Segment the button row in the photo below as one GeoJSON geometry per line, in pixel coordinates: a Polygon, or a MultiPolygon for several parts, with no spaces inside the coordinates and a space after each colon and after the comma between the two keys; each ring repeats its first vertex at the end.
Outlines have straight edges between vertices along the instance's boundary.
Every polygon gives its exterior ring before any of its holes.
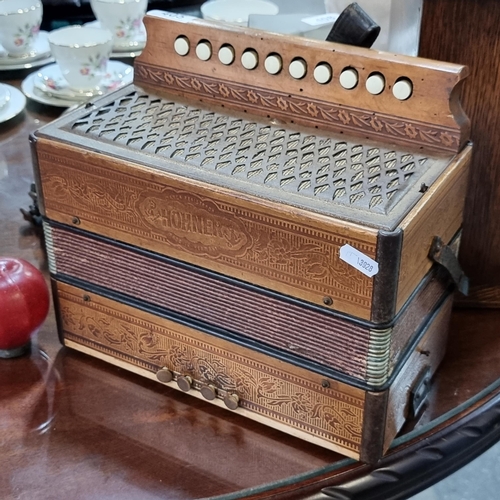
{"type": "MultiPolygon", "coordinates": [[[[187,375],[178,375],[176,379],[177,384],[180,390],[187,392],[194,388],[193,379],[187,375]]],[[[238,395],[234,393],[230,393],[226,391],[223,395],[223,401],[227,408],[235,411],[239,405],[239,399],[238,395]]],[[[200,391],[203,397],[207,400],[211,401],[217,398],[217,395],[219,391],[214,385],[207,384],[201,386],[200,391]]],[[[166,367],[164,367],[157,371],[156,376],[159,381],[163,383],[173,382],[175,374],[166,367]]]]}
{"type": "MultiPolygon", "coordinates": [[[[403,77],[398,79],[392,88],[393,96],[402,101],[407,99],[413,94],[413,85],[410,79],[403,77]]],[[[381,94],[385,89],[386,85],[385,77],[381,73],[375,72],[370,74],[365,83],[366,90],[373,95],[381,94]]],[[[355,68],[344,68],[340,74],[339,79],[340,85],[347,90],[355,89],[359,82],[359,75],[355,68]]],[[[326,84],[330,82],[333,76],[333,71],[331,65],[325,62],[321,62],[314,67],[313,77],[318,84],[326,84]]],[[[306,76],[308,69],[306,61],[301,58],[294,58],[288,66],[288,73],[295,79],[300,80],[306,76]]],[[[283,68],[283,61],[280,55],[276,53],[271,53],[264,59],[264,68],[270,74],[275,75],[281,72],[283,68]]],[[[240,60],[243,67],[248,70],[254,70],[259,64],[259,54],[253,49],[246,49],[243,53],[240,60]]],[[[234,62],[236,57],[234,48],[229,44],[224,44],[219,50],[217,55],[220,62],[225,65],[230,65],[234,62]]],[[[212,57],[212,44],[206,40],[202,40],[196,46],[195,53],[199,60],[206,61],[212,57]]],[[[174,49],[178,55],[185,56],[190,52],[190,42],[186,36],[178,36],[174,43],[174,49]]]]}

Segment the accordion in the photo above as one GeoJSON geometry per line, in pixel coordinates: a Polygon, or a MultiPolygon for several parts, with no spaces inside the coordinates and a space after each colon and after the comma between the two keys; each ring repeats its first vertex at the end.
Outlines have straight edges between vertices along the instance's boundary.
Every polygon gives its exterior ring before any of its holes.
{"type": "Polygon", "coordinates": [[[417,415],[425,401],[426,390],[445,350],[454,287],[466,290],[466,281],[456,260],[471,149],[468,139],[468,121],[461,111],[455,89],[468,72],[463,66],[379,53],[369,50],[272,34],[155,11],[145,17],[149,42],[136,63],[133,84],[92,101],[35,132],[31,141],[60,338],[65,345],[324,447],[369,463],[379,460],[409,415],[417,415]]]}

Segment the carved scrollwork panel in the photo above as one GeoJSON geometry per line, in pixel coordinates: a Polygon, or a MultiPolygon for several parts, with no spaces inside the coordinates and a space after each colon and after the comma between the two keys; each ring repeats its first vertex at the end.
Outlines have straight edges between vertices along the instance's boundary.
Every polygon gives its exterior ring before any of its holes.
{"type": "Polygon", "coordinates": [[[190,375],[193,379],[212,384],[223,390],[235,392],[240,396],[240,407],[354,451],[358,451],[361,440],[364,400],[361,393],[354,397],[352,389],[344,389],[342,383],[336,383],[334,388],[326,389],[309,379],[295,375],[293,368],[276,367],[272,357],[267,357],[264,362],[261,356],[254,356],[250,350],[236,347],[228,342],[212,339],[209,335],[191,331],[173,323],[145,313],[135,315],[133,308],[94,296],[92,301],[85,302],[74,293],[77,289],[63,285],[59,292],[64,337],[127,362],[154,371],[164,366],[175,372],[190,375]]]}

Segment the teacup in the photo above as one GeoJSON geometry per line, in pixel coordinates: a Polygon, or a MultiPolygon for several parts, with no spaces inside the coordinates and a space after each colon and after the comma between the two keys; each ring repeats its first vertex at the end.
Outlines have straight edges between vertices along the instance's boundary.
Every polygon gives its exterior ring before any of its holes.
{"type": "Polygon", "coordinates": [[[62,74],[72,89],[83,92],[97,90],[107,71],[107,65],[112,48],[112,33],[108,30],[90,27],[70,26],[54,30],[48,34],[48,39],[52,54],[60,68],[62,74]]]}
{"type": "Polygon", "coordinates": [[[102,27],[110,30],[113,34],[114,43],[115,47],[120,46],[132,45],[139,37],[144,36],[144,27],[142,21],[147,9],[148,0],[90,0],[92,10],[97,19],[102,27]]]}
{"type": "Polygon", "coordinates": [[[42,20],[43,10],[42,4],[40,0],[0,0],[0,42],[9,55],[15,57],[22,57],[31,53],[39,32],[40,26],[42,20]]]}

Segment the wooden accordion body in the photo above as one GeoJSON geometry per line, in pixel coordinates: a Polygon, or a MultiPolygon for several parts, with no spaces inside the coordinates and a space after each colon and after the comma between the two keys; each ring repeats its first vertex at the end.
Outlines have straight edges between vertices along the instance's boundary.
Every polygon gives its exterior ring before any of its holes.
{"type": "Polygon", "coordinates": [[[94,101],[39,130],[31,139],[61,340],[69,346],[313,442],[358,459],[374,462],[384,453],[409,414],[418,411],[425,388],[443,355],[452,297],[449,276],[428,257],[434,244],[449,245],[460,230],[471,146],[467,144],[468,122],[457,101],[456,86],[467,75],[464,67],[225,26],[167,13],[147,15],[148,45],[136,62],[134,84],[94,101]],[[350,91],[340,85],[339,76],[346,70],[356,71],[359,83],[350,91]],[[411,82],[411,96],[400,101],[391,90],[398,81],[411,82]],[[386,83],[379,95],[370,94],[364,83],[375,74],[386,83]],[[329,65],[333,78],[322,85],[313,76],[317,65],[329,65]],[[275,75],[264,69],[267,55],[278,56],[283,68],[275,75]],[[307,70],[300,80],[289,75],[288,66],[299,58],[307,70]],[[245,69],[239,59],[249,50],[258,56],[256,69],[245,69]],[[218,60],[219,49],[226,47],[235,56],[232,62],[218,60]]]}

